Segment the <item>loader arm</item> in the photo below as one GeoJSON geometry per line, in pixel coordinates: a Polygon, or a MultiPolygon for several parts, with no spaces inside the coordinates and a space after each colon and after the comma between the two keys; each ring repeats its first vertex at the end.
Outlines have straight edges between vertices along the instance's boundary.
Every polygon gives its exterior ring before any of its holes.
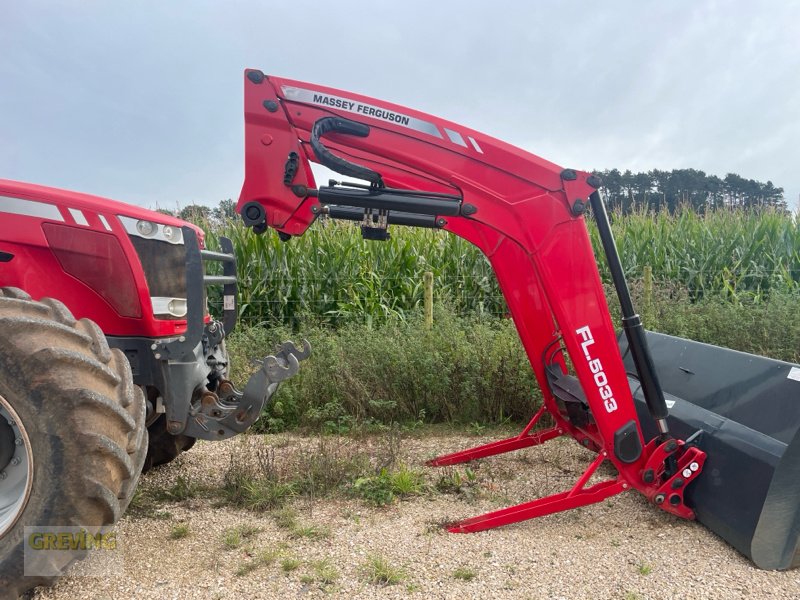
{"type": "MultiPolygon", "coordinates": [[[[544,406],[556,422],[550,437],[567,433],[614,464],[620,474],[613,483],[614,493],[633,487],[654,500],[676,475],[669,459],[683,453],[683,446],[665,436],[658,445],[645,443],[583,215],[592,198],[598,200],[599,179],[588,173],[564,168],[469,128],[413,110],[349,92],[271,76],[251,69],[245,73],[246,173],[238,208],[246,222],[258,230],[269,225],[285,236],[302,234],[320,214],[360,220],[365,237],[379,240],[392,222],[443,229],[464,238],[480,248],[490,261],[544,396],[544,406]],[[361,187],[336,182],[317,188],[309,162],[321,163],[347,176],[369,182],[361,187]],[[576,399],[560,389],[569,385],[563,351],[569,355],[581,391],[576,399]],[[648,465],[659,474],[645,483],[642,475],[648,465]]],[[[469,455],[472,459],[531,444],[530,429],[523,436],[469,455]]],[[[690,519],[694,512],[682,501],[682,489],[672,488],[673,503],[660,501],[661,508],[690,519]]],[[[695,449],[686,458],[701,466],[704,456],[695,449]]],[[[439,464],[467,459],[467,454],[443,459],[439,464]]]]}
{"type": "MultiPolygon", "coordinates": [[[[775,400],[763,385],[731,403],[729,412],[716,414],[705,409],[719,405],[715,396],[698,392],[705,380],[679,362],[690,353],[709,363],[731,361],[728,351],[684,340],[669,344],[656,339],[663,351],[656,370],[642,325],[633,307],[599,191],[600,179],[586,172],[566,169],[472,129],[414,110],[361,95],[248,70],[245,74],[245,180],[236,210],[257,234],[274,227],[284,241],[301,234],[321,215],[359,222],[365,239],[388,239],[391,224],[444,229],[475,244],[489,259],[545,400],[519,435],[434,459],[433,466],[450,465],[543,443],[566,434],[599,454],[570,490],[455,523],[449,529],[455,532],[477,531],[594,503],[633,487],[662,509],[683,518],[698,518],[764,569],[796,567],[800,509],[785,497],[798,495],[795,473],[800,437],[793,438],[796,427],[781,440],[772,439],[767,430],[751,436],[754,419],[739,419],[740,406],[775,400]],[[625,339],[621,346],[615,333],[584,218],[591,204],[620,305],[625,339]],[[747,491],[755,506],[737,505],[736,495],[752,481],[725,452],[738,453],[751,469],[760,469],[758,485],[747,491]],[[667,394],[671,406],[678,402],[679,418],[669,415],[658,373],[665,373],[690,401],[667,394]],[[321,163],[344,177],[318,187],[309,164],[321,163]],[[616,476],[598,483],[592,478],[605,460],[616,468],[616,476]],[[701,479],[707,447],[718,453],[711,477],[701,479]],[[537,427],[545,413],[553,417],[550,427],[537,427]],[[683,439],[670,435],[672,425],[683,439]]],[[[761,358],[754,376],[766,371],[778,386],[797,366],[761,358]]]]}

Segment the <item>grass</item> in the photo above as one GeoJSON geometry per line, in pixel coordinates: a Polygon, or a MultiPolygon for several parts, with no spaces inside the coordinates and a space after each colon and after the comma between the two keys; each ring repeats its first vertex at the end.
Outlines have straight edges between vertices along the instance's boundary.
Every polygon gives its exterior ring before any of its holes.
{"type": "Polygon", "coordinates": [[[262,550],[258,552],[249,560],[243,563],[237,568],[236,575],[241,577],[246,575],[260,568],[260,567],[272,564],[279,556],[279,552],[273,548],[268,550],[262,550]]]}
{"type": "Polygon", "coordinates": [[[378,474],[359,478],[353,483],[352,490],[353,494],[362,499],[369,504],[376,506],[384,506],[390,504],[397,498],[421,494],[425,489],[424,476],[421,472],[413,470],[401,465],[397,470],[381,469],[378,474]]]}
{"type": "Polygon", "coordinates": [[[173,526],[170,532],[170,539],[176,540],[180,539],[184,539],[190,535],[190,528],[188,524],[184,523],[180,523],[173,525],[173,526]]]}
{"type": "Polygon", "coordinates": [[[176,502],[180,502],[200,496],[204,489],[200,484],[185,476],[179,475],[174,483],[168,487],[155,487],[150,489],[149,493],[152,498],[157,501],[176,502]]]}
{"type": "Polygon", "coordinates": [[[472,568],[462,566],[454,570],[453,574],[453,578],[464,581],[471,581],[476,578],[477,574],[472,568]]]}
{"type": "Polygon", "coordinates": [[[639,564],[637,569],[640,575],[646,576],[648,575],[652,572],[652,568],[649,564],[641,563],[643,564],[639,564]]]}
{"type": "Polygon", "coordinates": [[[330,538],[332,534],[330,528],[326,526],[314,525],[305,525],[303,526],[297,526],[292,529],[291,532],[292,537],[318,540],[319,539],[326,539],[330,538]]]}
{"type": "MultiPolygon", "coordinates": [[[[509,319],[456,317],[447,305],[435,306],[435,328],[426,331],[418,314],[409,315],[406,320],[370,326],[351,322],[336,329],[321,327],[304,328],[302,335],[313,341],[314,353],[294,377],[282,383],[268,409],[254,428],[268,433],[289,430],[360,435],[395,426],[402,432],[418,427],[418,423],[495,424],[527,421],[542,399],[537,384],[513,323],[509,319]]],[[[648,329],[790,362],[800,362],[800,293],[775,293],[767,300],[743,297],[735,302],[718,297],[691,298],[685,287],[656,286],[646,301],[641,281],[631,281],[632,294],[648,329]]],[[[310,449],[300,471],[309,475],[297,481],[297,488],[268,487],[255,495],[277,496],[265,504],[276,504],[295,493],[322,496],[336,490],[355,473],[369,475],[362,458],[353,462],[348,448],[336,449],[329,440],[325,452],[310,449]]],[[[247,365],[277,338],[300,337],[287,330],[242,327],[229,338],[233,364],[247,365]]],[[[610,313],[619,327],[619,311],[612,302],[610,313]]]]}
{"type": "Polygon", "coordinates": [[[247,524],[225,529],[222,540],[225,547],[231,549],[239,548],[245,540],[251,539],[262,530],[258,527],[247,524]]]}
{"type": "MultiPolygon", "coordinates": [[[[289,448],[284,445],[281,460],[275,459],[275,447],[267,446],[255,451],[243,444],[241,451],[233,451],[228,469],[224,472],[220,503],[261,512],[270,510],[277,526],[288,531],[292,537],[323,539],[331,536],[330,528],[314,524],[300,523],[296,511],[285,504],[290,498],[301,497],[312,499],[332,495],[356,497],[371,505],[384,506],[398,499],[422,494],[429,490],[422,472],[397,463],[399,438],[389,430],[387,435],[379,436],[378,448],[367,448],[356,439],[340,437],[320,436],[314,445],[302,444],[289,448]],[[376,464],[388,465],[378,468],[376,464]]],[[[226,535],[234,536],[238,533],[233,531],[226,535]]]]}
{"type": "Polygon", "coordinates": [[[313,562],[312,565],[315,577],[315,580],[325,586],[333,584],[339,577],[339,572],[333,564],[330,558],[326,558],[313,562]]]}
{"type": "Polygon", "coordinates": [[[289,573],[294,571],[298,569],[302,563],[297,559],[292,557],[288,557],[281,560],[280,567],[285,573],[289,573]]]}
{"type": "Polygon", "coordinates": [[[376,585],[394,585],[399,583],[406,579],[406,573],[401,569],[392,565],[389,561],[380,556],[373,556],[368,558],[363,568],[367,581],[376,585]]]}

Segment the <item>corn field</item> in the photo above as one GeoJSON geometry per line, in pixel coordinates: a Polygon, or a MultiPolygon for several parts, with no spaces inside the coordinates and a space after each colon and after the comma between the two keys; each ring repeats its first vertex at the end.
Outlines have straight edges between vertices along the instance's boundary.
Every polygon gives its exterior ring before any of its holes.
{"type": "MultiPolygon", "coordinates": [[[[423,302],[423,272],[433,271],[436,298],[458,314],[505,315],[506,307],[489,264],[474,246],[446,232],[391,227],[392,239],[387,242],[363,242],[357,224],[319,221],[304,236],[282,243],[272,231],[258,237],[234,219],[219,223],[199,223],[206,230],[208,247],[216,248],[218,235],[230,237],[238,254],[240,318],[245,323],[277,322],[294,325],[307,318],[332,324],[352,320],[382,321],[405,316],[423,302]]],[[[612,214],[612,225],[622,260],[630,279],[640,277],[644,266],[651,265],[655,281],[686,288],[691,299],[720,295],[735,302],[743,298],[765,300],[773,293],[800,293],[800,219],[777,211],[748,212],[720,210],[702,216],[688,210],[675,212],[612,214]]],[[[592,221],[588,220],[596,255],[601,256],[599,240],[592,221]]],[[[606,262],[602,258],[598,262],[604,280],[609,280],[606,262]]],[[[212,307],[222,302],[212,293],[210,300],[212,307]]]]}

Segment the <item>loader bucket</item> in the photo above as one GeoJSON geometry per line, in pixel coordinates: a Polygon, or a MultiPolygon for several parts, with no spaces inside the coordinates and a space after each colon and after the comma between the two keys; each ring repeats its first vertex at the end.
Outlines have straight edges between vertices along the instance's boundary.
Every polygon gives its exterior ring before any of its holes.
{"type": "MultiPolygon", "coordinates": [[[[695,510],[697,519],[764,569],[787,569],[800,566],[800,432],[800,366],[658,333],[647,332],[647,340],[670,410],[669,423],[671,434],[685,440],[697,432],[702,432],[692,441],[708,455],[702,475],[687,487],[685,494],[686,503],[695,510]]],[[[629,377],[645,439],[650,440],[658,434],[635,377],[629,377]]],[[[620,346],[628,373],[636,373],[624,336],[620,336],[620,346]]]]}

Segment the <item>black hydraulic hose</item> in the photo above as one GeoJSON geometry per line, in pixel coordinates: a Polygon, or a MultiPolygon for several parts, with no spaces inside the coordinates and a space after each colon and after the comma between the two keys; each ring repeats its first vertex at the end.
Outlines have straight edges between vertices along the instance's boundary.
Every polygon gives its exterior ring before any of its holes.
{"type": "Polygon", "coordinates": [[[328,150],[321,141],[322,137],[329,133],[335,133],[360,137],[368,137],[370,130],[369,126],[364,124],[339,117],[323,117],[315,122],[311,131],[310,142],[316,156],[320,163],[334,171],[344,175],[366,180],[375,185],[382,186],[381,175],[372,169],[352,162],[335,155],[328,150]]]}

